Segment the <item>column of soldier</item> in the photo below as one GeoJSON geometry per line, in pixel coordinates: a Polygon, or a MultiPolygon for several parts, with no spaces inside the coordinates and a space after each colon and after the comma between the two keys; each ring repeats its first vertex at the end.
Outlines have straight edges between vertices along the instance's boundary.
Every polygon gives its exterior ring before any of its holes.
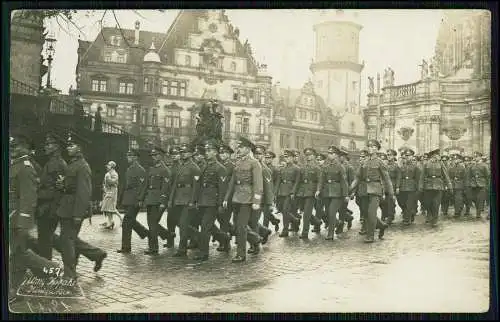
{"type": "MultiPolygon", "coordinates": [[[[452,161],[441,161],[438,149],[430,152],[419,161],[411,149],[402,149],[399,165],[395,158],[398,152],[391,150],[380,154],[380,142],[369,139],[366,149],[361,151],[359,166],[355,170],[349,160],[349,154],[345,149],[331,146],[325,155],[307,147],[303,152],[304,162],[299,162],[300,152],[288,150],[279,158],[279,167],[273,167],[274,153],[241,137],[234,152],[228,145],[209,141],[202,146],[181,145],[170,150],[169,162],[165,162],[165,151],[154,147],[150,152],[155,164],[146,171],[138,162],[139,151],[130,150],[126,155],[129,163],[121,203],[126,209],[122,227],[122,244],[119,253],[131,253],[131,232],[135,230],[142,239],[148,237],[148,249],[145,254],[155,256],[159,254],[159,237],[166,241],[165,247],[174,248],[175,228],[179,228],[180,240],[174,257],[186,257],[189,249],[199,249],[194,259],[204,261],[208,259],[210,238],[219,242],[218,251],[229,252],[233,235],[237,246],[236,255],[232,261],[236,263],[245,261],[247,254],[258,254],[272,232],[268,227],[271,222],[278,232],[281,223],[273,209],[282,214],[281,237],[288,237],[290,232],[299,232],[302,220],[301,239],[308,239],[311,226],[314,233],[320,233],[322,222],[327,227],[326,240],[343,237],[345,223],[350,230],[353,220],[352,211],[347,208],[348,202],[355,198],[360,211],[361,225],[360,233],[368,244],[374,242],[375,229],[379,230],[378,238],[382,239],[386,228],[393,222],[396,203],[401,207],[404,226],[414,223],[419,201],[427,223],[433,226],[437,224],[440,205],[446,215],[452,199],[456,217],[460,216],[465,205],[465,216],[469,215],[471,203],[475,205],[477,218],[482,215],[489,185],[489,170],[480,153],[474,153],[474,159],[464,164],[465,159],[459,154],[452,154],[452,161]],[[136,217],[140,209],[146,207],[148,230],[138,223],[136,217]],[[167,215],[167,229],[159,224],[165,211],[167,215]],[[376,216],[379,206],[382,210],[382,220],[376,216]],[[247,252],[247,242],[251,245],[247,252]]],[[[82,143],[89,143],[87,139],[74,133],[66,141],[52,132],[46,138],[45,149],[50,158],[42,169],[29,156],[30,147],[29,138],[22,134],[13,134],[10,143],[11,169],[10,175],[11,259],[11,273],[18,277],[29,268],[36,274],[56,271],[57,265],[50,261],[53,247],[61,253],[64,266],[64,278],[76,279],[77,258],[82,255],[95,262],[95,272],[101,268],[106,252],[77,238],[83,219],[88,215],[91,196],[91,171],[82,153],[82,143]],[[38,240],[29,237],[29,229],[36,213],[38,240]],[[61,157],[60,149],[65,143],[71,160],[68,165],[61,157]],[[59,222],[61,226],[60,237],[54,233],[59,222]]]]}

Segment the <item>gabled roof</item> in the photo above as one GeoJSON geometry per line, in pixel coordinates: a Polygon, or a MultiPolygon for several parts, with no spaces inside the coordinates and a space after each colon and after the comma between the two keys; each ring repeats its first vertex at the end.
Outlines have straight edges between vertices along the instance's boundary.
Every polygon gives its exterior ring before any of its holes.
{"type": "MultiPolygon", "coordinates": [[[[174,61],[175,48],[182,48],[186,46],[190,33],[197,32],[198,27],[197,22],[198,18],[206,15],[209,10],[203,9],[191,9],[189,10],[181,10],[168,29],[166,33],[153,32],[141,30],[139,36],[139,44],[135,46],[134,41],[135,30],[131,29],[120,29],[116,27],[104,27],[93,42],[79,41],[79,48],[82,52],[82,56],[86,52],[83,61],[92,61],[99,60],[101,51],[104,46],[109,45],[109,40],[111,36],[119,36],[126,39],[121,42],[121,48],[129,48],[129,64],[142,64],[144,55],[147,53],[153,42],[158,51],[162,63],[174,61]],[[90,46],[90,50],[87,50],[90,46]]],[[[244,49],[243,44],[237,38],[235,55],[247,58],[248,72],[253,75],[257,74],[258,69],[253,58],[244,49]]],[[[230,23],[227,19],[225,23],[230,23]]]]}

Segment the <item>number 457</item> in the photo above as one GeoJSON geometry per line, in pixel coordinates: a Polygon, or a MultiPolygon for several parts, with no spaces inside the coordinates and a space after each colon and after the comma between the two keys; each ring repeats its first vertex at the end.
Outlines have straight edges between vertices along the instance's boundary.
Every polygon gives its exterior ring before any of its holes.
{"type": "Polygon", "coordinates": [[[47,274],[54,274],[58,276],[60,276],[61,270],[61,269],[57,267],[58,268],[50,267],[51,268],[44,267],[43,270],[44,273],[47,274]]]}

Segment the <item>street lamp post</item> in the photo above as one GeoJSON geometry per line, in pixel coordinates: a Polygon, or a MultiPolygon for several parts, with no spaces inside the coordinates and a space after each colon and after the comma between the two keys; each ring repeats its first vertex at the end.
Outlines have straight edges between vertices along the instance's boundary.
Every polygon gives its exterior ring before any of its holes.
{"type": "Polygon", "coordinates": [[[51,88],[51,70],[53,58],[55,51],[54,45],[56,41],[56,39],[52,36],[50,36],[44,40],[47,42],[46,50],[48,66],[47,75],[47,79],[46,86],[47,88],[51,88]]]}

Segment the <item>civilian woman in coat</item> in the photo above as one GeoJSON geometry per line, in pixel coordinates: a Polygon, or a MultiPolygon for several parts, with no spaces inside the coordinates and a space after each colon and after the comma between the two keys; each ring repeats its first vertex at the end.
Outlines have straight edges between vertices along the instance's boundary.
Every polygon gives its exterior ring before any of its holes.
{"type": "Polygon", "coordinates": [[[117,212],[116,206],[117,202],[118,186],[118,174],[115,169],[117,164],[113,161],[109,161],[106,165],[107,172],[105,175],[103,183],[103,198],[101,208],[101,210],[104,214],[107,221],[101,224],[105,229],[114,229],[114,223],[112,218],[113,214],[117,212]]]}

